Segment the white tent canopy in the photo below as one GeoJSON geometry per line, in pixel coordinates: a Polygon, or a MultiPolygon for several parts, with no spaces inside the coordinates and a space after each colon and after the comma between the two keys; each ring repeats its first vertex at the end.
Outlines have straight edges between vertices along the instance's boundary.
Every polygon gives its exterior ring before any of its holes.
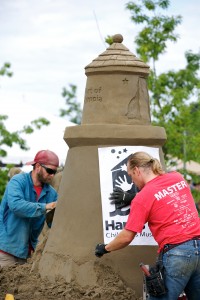
{"type": "Polygon", "coordinates": [[[196,175],[200,175],[200,164],[194,161],[192,161],[186,162],[185,166],[184,165],[183,161],[178,159],[174,159],[173,161],[175,162],[175,166],[170,168],[171,171],[184,169],[184,166],[186,170],[186,171],[190,173],[192,173],[196,175]]]}
{"type": "Polygon", "coordinates": [[[23,134],[22,137],[26,140],[30,150],[26,151],[20,149],[18,145],[14,145],[12,148],[4,147],[8,154],[7,157],[3,158],[1,156],[0,160],[5,163],[18,163],[22,162],[24,164],[28,161],[33,160],[34,156],[38,151],[48,149],[55,152],[58,156],[62,165],[65,163],[68,147],[66,143],[63,138],[64,134],[65,128],[69,126],[74,126],[75,124],[68,121],[63,118],[51,115],[46,113],[38,108],[38,109],[25,105],[22,107],[18,107],[17,103],[14,102],[12,107],[8,107],[7,108],[5,104],[1,109],[0,114],[3,115],[3,114],[8,116],[8,120],[6,120],[5,124],[7,129],[12,132],[18,130],[22,129],[24,125],[28,125],[33,120],[43,117],[50,121],[50,125],[44,126],[40,129],[36,129],[32,134],[23,134]]]}

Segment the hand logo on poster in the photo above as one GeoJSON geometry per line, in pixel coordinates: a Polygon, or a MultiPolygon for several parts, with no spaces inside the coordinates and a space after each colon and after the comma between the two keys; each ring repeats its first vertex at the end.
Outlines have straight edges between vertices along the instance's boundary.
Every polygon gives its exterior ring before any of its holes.
{"type": "Polygon", "coordinates": [[[115,210],[109,213],[110,217],[113,217],[117,215],[120,216],[125,216],[129,214],[130,210],[130,205],[126,204],[125,206],[124,192],[133,193],[135,192],[135,188],[136,188],[127,172],[127,161],[129,157],[128,155],[126,158],[119,162],[111,169],[112,174],[113,192],[114,193],[116,192],[116,189],[120,190],[121,192],[122,193],[118,192],[118,195],[114,194],[112,196],[110,199],[109,197],[110,201],[113,196],[116,202],[115,206],[115,210]],[[122,197],[121,203],[120,201],[120,197],[122,197]],[[116,201],[116,197],[118,198],[116,201]]]}
{"type": "Polygon", "coordinates": [[[124,191],[126,191],[131,190],[131,189],[133,185],[133,183],[128,183],[126,175],[122,176],[125,178],[123,180],[122,177],[117,177],[119,178],[115,180],[115,186],[118,187],[124,191]]]}

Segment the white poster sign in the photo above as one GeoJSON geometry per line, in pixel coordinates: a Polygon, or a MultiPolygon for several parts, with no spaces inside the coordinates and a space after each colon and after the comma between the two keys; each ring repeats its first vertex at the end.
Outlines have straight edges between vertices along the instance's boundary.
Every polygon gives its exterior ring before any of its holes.
{"type": "MultiPolygon", "coordinates": [[[[118,146],[114,147],[107,147],[98,149],[99,160],[100,180],[101,191],[102,211],[103,224],[104,240],[105,245],[115,238],[124,227],[126,223],[130,210],[130,206],[125,207],[120,209],[116,208],[115,204],[110,204],[109,196],[113,189],[117,187],[122,189],[122,190],[131,192],[135,190],[135,186],[132,182],[130,177],[127,173],[127,161],[130,155],[135,152],[140,151],[144,151],[148,153],[152,156],[160,160],[159,153],[159,149],[157,148],[142,146],[118,146]]],[[[138,233],[130,245],[157,245],[156,241],[155,241],[147,224],[145,224],[143,231],[140,233],[138,233]]]]}

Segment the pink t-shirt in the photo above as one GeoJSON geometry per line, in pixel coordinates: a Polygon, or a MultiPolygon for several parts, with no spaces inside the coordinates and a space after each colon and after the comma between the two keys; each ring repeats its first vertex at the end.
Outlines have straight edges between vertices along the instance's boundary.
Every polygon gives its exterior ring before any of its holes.
{"type": "Polygon", "coordinates": [[[159,176],[148,182],[136,196],[131,204],[131,209],[125,229],[136,232],[141,232],[145,223],[147,222],[152,233],[159,246],[159,251],[163,248],[165,244],[177,244],[188,240],[196,236],[200,236],[200,221],[193,197],[192,196],[189,186],[180,173],[176,172],[171,172],[159,176]]]}

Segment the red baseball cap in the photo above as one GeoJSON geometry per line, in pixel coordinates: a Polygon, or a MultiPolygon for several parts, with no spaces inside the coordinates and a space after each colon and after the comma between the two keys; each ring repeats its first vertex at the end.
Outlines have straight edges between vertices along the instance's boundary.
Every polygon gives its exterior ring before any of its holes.
{"type": "Polygon", "coordinates": [[[33,165],[37,163],[39,163],[47,165],[52,165],[58,167],[59,165],[59,159],[57,155],[53,152],[49,150],[40,150],[36,155],[33,161],[27,162],[26,165],[33,165]]]}

